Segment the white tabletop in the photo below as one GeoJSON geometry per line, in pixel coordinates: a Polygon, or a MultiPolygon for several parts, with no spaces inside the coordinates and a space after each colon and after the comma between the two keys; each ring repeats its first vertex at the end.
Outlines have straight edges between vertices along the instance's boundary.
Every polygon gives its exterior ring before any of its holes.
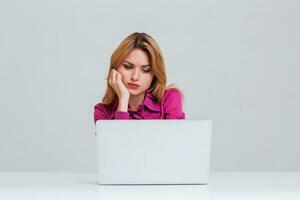
{"type": "Polygon", "coordinates": [[[210,174],[208,185],[132,185],[102,186],[97,184],[97,175],[90,173],[73,173],[51,172],[0,172],[0,199],[6,200],[13,199],[31,200],[36,199],[63,199],[65,200],[70,199],[74,200],[79,199],[101,199],[105,200],[116,199],[128,199],[132,200],[137,199],[173,199],[183,199],[188,200],[199,199],[203,200],[210,199],[231,199],[257,199],[282,199],[286,200],[291,199],[300,199],[300,173],[286,173],[264,172],[215,172],[210,174]]]}

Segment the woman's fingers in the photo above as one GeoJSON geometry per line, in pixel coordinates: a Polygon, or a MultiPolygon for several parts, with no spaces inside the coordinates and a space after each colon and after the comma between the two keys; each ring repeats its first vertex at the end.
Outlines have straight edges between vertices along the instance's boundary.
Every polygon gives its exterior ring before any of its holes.
{"type": "Polygon", "coordinates": [[[126,87],[123,81],[123,77],[121,73],[114,69],[112,69],[109,76],[109,83],[111,87],[112,87],[119,97],[120,98],[124,97],[128,97],[129,96],[129,92],[126,87]]]}
{"type": "Polygon", "coordinates": [[[114,69],[113,69],[110,74],[109,79],[109,84],[115,85],[120,84],[122,80],[122,76],[119,72],[114,69]]]}
{"type": "Polygon", "coordinates": [[[112,83],[115,84],[116,82],[116,75],[115,70],[112,70],[112,83]]]}
{"type": "Polygon", "coordinates": [[[122,81],[121,82],[122,78],[121,74],[117,72],[116,75],[116,80],[119,85],[122,81]]]}

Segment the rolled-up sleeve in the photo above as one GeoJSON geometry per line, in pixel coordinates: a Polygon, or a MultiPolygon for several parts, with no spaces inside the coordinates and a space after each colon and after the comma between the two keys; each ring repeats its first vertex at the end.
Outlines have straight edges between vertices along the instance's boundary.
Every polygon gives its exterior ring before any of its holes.
{"type": "Polygon", "coordinates": [[[113,119],[119,119],[120,120],[125,119],[129,119],[129,113],[127,112],[119,111],[118,110],[115,114],[113,119]]]}
{"type": "Polygon", "coordinates": [[[183,111],[182,97],[180,93],[177,89],[173,88],[172,88],[167,91],[166,91],[163,103],[164,114],[164,118],[167,119],[185,119],[185,114],[183,111]]]}

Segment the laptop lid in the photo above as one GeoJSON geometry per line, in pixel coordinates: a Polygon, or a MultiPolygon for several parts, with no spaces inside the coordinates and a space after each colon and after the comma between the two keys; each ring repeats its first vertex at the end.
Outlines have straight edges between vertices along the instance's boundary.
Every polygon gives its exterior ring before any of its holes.
{"type": "Polygon", "coordinates": [[[98,184],[207,184],[208,180],[210,161],[211,135],[212,122],[207,120],[99,120],[96,122],[97,142],[98,176],[98,184]]]}

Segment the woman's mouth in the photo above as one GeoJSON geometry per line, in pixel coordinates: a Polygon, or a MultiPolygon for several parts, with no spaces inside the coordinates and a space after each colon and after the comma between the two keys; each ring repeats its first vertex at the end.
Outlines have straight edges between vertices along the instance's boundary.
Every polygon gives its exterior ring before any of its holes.
{"type": "Polygon", "coordinates": [[[130,89],[136,89],[140,87],[138,84],[130,83],[127,84],[130,89]]]}

